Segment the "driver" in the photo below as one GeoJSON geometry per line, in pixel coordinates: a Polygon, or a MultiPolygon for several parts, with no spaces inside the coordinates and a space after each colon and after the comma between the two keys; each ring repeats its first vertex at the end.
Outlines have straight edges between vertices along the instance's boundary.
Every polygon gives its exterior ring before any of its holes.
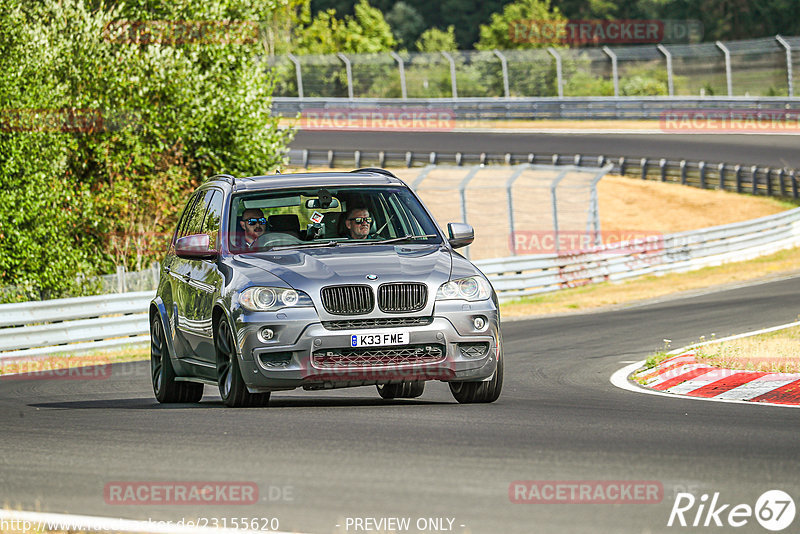
{"type": "Polygon", "coordinates": [[[371,225],[373,220],[366,208],[362,207],[354,207],[347,212],[345,223],[350,238],[355,239],[364,239],[369,236],[371,225]]]}
{"type": "Polygon", "coordinates": [[[265,233],[267,221],[260,209],[255,208],[251,208],[244,211],[241,218],[240,225],[244,231],[242,246],[245,248],[250,248],[258,238],[265,233]]]}

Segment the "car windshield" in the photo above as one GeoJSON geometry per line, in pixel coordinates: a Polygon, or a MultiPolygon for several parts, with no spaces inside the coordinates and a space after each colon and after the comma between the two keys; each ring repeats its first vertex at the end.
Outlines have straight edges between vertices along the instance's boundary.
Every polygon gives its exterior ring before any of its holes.
{"type": "Polygon", "coordinates": [[[230,247],[233,252],[249,252],[298,248],[309,248],[350,244],[379,244],[385,241],[395,243],[441,243],[441,238],[435,224],[416,198],[407,188],[395,186],[349,187],[288,189],[244,193],[231,198],[230,247]]]}

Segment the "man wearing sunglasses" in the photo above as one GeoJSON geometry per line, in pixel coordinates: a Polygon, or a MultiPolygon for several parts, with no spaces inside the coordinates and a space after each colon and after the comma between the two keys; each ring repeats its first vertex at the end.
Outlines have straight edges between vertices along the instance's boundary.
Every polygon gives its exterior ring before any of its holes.
{"type": "Polygon", "coordinates": [[[372,218],[366,208],[360,207],[356,207],[349,210],[347,213],[345,221],[345,227],[347,228],[350,238],[355,239],[364,239],[369,236],[372,223],[372,218]]]}
{"type": "Polygon", "coordinates": [[[244,211],[242,215],[242,219],[239,224],[244,231],[244,238],[242,244],[243,248],[250,248],[258,238],[265,233],[266,229],[267,221],[260,209],[255,209],[251,208],[244,211]]]}

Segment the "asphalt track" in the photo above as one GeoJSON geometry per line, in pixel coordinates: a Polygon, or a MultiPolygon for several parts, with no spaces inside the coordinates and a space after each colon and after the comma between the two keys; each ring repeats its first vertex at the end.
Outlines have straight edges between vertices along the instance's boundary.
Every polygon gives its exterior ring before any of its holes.
{"type": "Polygon", "coordinates": [[[641,157],[696,160],[777,167],[800,168],[800,135],[686,134],[600,133],[594,134],[572,133],[471,132],[396,132],[318,131],[306,130],[297,132],[292,148],[301,149],[381,150],[396,151],[494,153],[551,153],[641,157]]]}
{"type": "MultiPolygon", "coordinates": [[[[800,295],[800,277],[612,311],[504,323],[506,382],[502,397],[492,405],[457,405],[444,384],[430,383],[423,397],[408,401],[381,401],[372,387],[326,392],[275,393],[270,408],[227,410],[211,387],[199,405],[161,406],[153,399],[146,362],[114,365],[110,378],[99,380],[0,380],[0,498],[8,508],[142,519],[179,519],[195,517],[278,517],[281,529],[305,532],[346,532],[346,517],[394,517],[454,519],[453,533],[490,533],[728,531],[732,528],[683,529],[665,527],[677,492],[720,493],[719,502],[752,505],[763,491],[779,488],[800,499],[800,410],[770,406],[727,404],[658,397],[618,389],[608,382],[613,371],[663,346],[663,338],[671,338],[673,348],[712,334],[722,336],[796,320],[800,295]],[[104,502],[104,486],[115,481],[252,481],[260,486],[259,504],[234,506],[175,506],[109,505],[104,502]],[[663,500],[657,504],[511,504],[508,485],[517,480],[645,480],[663,483],[663,500]],[[291,499],[279,498],[272,488],[289,488],[291,499]]],[[[753,518],[737,532],[765,532],[753,518]]]]}

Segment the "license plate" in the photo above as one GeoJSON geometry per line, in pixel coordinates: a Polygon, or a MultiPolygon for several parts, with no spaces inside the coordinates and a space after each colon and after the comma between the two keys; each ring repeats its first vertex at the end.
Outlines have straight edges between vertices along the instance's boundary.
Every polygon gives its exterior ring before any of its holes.
{"type": "Polygon", "coordinates": [[[366,331],[351,335],[351,347],[383,346],[392,345],[405,345],[409,343],[409,331],[366,331]]]}

